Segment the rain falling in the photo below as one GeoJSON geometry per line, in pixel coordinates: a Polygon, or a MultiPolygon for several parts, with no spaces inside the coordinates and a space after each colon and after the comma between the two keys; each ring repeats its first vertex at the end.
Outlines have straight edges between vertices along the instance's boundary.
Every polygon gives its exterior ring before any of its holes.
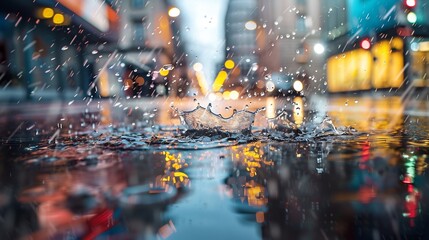
{"type": "Polygon", "coordinates": [[[429,4],[422,0],[169,0],[13,0],[0,3],[0,239],[295,239],[429,239],[428,173],[429,153],[429,4]]]}

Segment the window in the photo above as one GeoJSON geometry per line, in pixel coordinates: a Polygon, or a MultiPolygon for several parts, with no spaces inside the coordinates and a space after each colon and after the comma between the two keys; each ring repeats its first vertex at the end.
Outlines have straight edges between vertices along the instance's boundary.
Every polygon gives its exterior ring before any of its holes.
{"type": "Polygon", "coordinates": [[[144,37],[144,26],[142,22],[138,21],[133,23],[134,35],[134,39],[133,39],[135,44],[138,45],[143,45],[144,37]]]}
{"type": "Polygon", "coordinates": [[[306,20],[306,16],[302,15],[298,15],[300,16],[297,16],[296,25],[296,31],[299,33],[306,33],[307,31],[306,20]]]}
{"type": "Polygon", "coordinates": [[[131,5],[130,3],[131,8],[140,9],[138,8],[143,8],[145,6],[146,2],[146,0],[131,0],[131,5]]]}

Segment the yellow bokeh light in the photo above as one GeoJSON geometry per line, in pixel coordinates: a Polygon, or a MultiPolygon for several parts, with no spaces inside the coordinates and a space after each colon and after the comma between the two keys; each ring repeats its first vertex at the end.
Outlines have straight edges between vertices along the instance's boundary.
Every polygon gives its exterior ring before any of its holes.
{"type": "Polygon", "coordinates": [[[196,72],[196,77],[199,85],[201,89],[201,91],[203,95],[207,95],[209,87],[208,88],[207,82],[205,78],[203,73],[201,72],[196,72]]]}
{"type": "Polygon", "coordinates": [[[219,72],[212,86],[213,91],[217,92],[218,91],[220,90],[228,75],[227,72],[222,70],[222,71],[219,72]]]}
{"type": "Polygon", "coordinates": [[[169,9],[168,14],[170,17],[174,17],[174,18],[179,16],[180,14],[180,9],[177,8],[177,7],[173,7],[169,9]]]}
{"type": "Polygon", "coordinates": [[[231,69],[235,67],[235,62],[234,61],[229,59],[230,60],[225,61],[225,64],[224,64],[227,69],[231,69]]]}
{"type": "Polygon", "coordinates": [[[225,100],[229,100],[230,98],[230,91],[226,91],[224,92],[223,93],[223,97],[225,100]]]}
{"type": "Polygon", "coordinates": [[[45,18],[52,18],[54,15],[54,10],[51,8],[44,8],[42,11],[42,17],[45,18]]]}
{"type": "Polygon", "coordinates": [[[53,18],[53,23],[56,24],[63,24],[65,19],[63,14],[58,13],[54,15],[53,18]]]}
{"type": "Polygon", "coordinates": [[[168,75],[169,74],[169,70],[162,68],[161,68],[159,72],[160,75],[164,77],[168,75]]]}

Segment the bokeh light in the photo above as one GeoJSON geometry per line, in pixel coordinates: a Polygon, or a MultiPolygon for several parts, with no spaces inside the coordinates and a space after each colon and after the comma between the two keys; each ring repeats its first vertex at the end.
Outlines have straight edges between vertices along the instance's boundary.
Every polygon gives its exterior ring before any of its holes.
{"type": "Polygon", "coordinates": [[[45,8],[42,10],[42,14],[43,18],[52,18],[54,15],[54,10],[51,8],[45,8]]]}
{"type": "Polygon", "coordinates": [[[53,18],[53,23],[56,24],[63,24],[65,19],[63,14],[58,13],[54,15],[53,18]]]}
{"type": "Polygon", "coordinates": [[[249,22],[248,20],[245,24],[245,27],[246,29],[251,31],[256,29],[257,27],[257,25],[255,21],[250,20],[249,22]]]}
{"type": "Polygon", "coordinates": [[[232,60],[230,59],[224,62],[226,63],[224,64],[227,69],[231,69],[235,67],[235,62],[232,60]]]}
{"type": "Polygon", "coordinates": [[[169,16],[174,18],[179,16],[181,12],[179,11],[181,10],[176,7],[171,7],[168,12],[168,14],[169,16]]]}

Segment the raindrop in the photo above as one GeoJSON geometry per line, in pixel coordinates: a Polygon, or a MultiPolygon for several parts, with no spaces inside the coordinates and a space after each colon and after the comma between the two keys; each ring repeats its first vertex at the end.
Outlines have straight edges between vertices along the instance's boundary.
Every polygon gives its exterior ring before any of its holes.
{"type": "Polygon", "coordinates": [[[171,64],[165,64],[162,68],[165,70],[173,70],[174,68],[175,67],[171,64]]]}
{"type": "Polygon", "coordinates": [[[98,53],[98,51],[97,50],[93,50],[92,53],[94,55],[98,53]]]}
{"type": "Polygon", "coordinates": [[[68,48],[68,46],[64,46],[60,49],[63,51],[67,50],[68,48]]]}
{"type": "Polygon", "coordinates": [[[253,63],[252,66],[252,71],[257,71],[258,67],[258,64],[257,63],[253,63]]]}

